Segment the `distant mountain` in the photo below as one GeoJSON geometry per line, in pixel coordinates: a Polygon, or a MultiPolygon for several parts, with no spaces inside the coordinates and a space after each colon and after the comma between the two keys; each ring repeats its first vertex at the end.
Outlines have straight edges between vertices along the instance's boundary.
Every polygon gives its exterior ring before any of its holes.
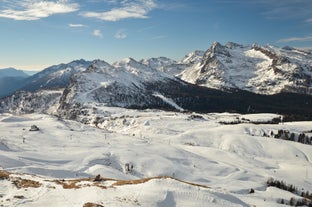
{"type": "Polygon", "coordinates": [[[187,68],[193,65],[198,63],[202,60],[204,53],[204,51],[197,50],[186,55],[182,60],[178,62],[174,60],[164,57],[145,59],[141,60],[140,63],[152,68],[168,74],[173,76],[180,77],[182,72],[187,68]]]}
{"type": "Polygon", "coordinates": [[[41,71],[33,71],[27,70],[23,70],[23,72],[30,76],[31,76],[41,71]]]}
{"type": "Polygon", "coordinates": [[[174,76],[176,76],[183,71],[186,67],[186,65],[185,64],[181,64],[178,62],[174,60],[164,57],[159,57],[157,58],[144,59],[139,62],[149,67],[154,69],[168,74],[174,76]]]}
{"type": "Polygon", "coordinates": [[[61,88],[66,86],[71,76],[72,75],[85,70],[91,63],[91,62],[80,59],[82,60],[76,60],[71,62],[67,64],[61,64],[52,66],[45,69],[40,72],[39,72],[25,80],[25,84],[19,89],[23,90],[30,91],[35,91],[41,89],[61,88]]]}
{"type": "Polygon", "coordinates": [[[0,78],[5,77],[28,77],[29,75],[24,72],[24,71],[13,68],[6,68],[4,69],[0,69],[0,78]]]}
{"type": "Polygon", "coordinates": [[[12,77],[7,76],[2,78],[0,76],[0,98],[13,93],[18,90],[25,91],[29,91],[33,92],[38,90],[49,89],[53,89],[64,88],[67,84],[71,75],[75,74],[84,70],[92,63],[83,59],[77,60],[71,62],[67,64],[61,64],[52,66],[45,69],[31,76],[27,75],[24,71],[12,69],[7,69],[3,70],[3,74],[16,75],[12,77]],[[24,76],[16,76],[19,74],[24,76]]]}
{"type": "Polygon", "coordinates": [[[20,88],[23,83],[23,81],[30,75],[28,75],[21,70],[20,70],[13,68],[7,68],[3,69],[0,69],[0,98],[2,97],[10,94],[16,90],[20,88]]]}
{"type": "Polygon", "coordinates": [[[202,86],[224,90],[229,89],[237,89],[244,90],[260,94],[276,94],[282,92],[287,92],[307,94],[312,95],[312,55],[310,51],[297,49],[288,47],[283,48],[279,48],[272,46],[258,46],[260,45],[245,46],[234,43],[229,43],[224,46],[216,41],[205,53],[200,63],[196,63],[185,69],[180,76],[182,80],[202,86]]]}

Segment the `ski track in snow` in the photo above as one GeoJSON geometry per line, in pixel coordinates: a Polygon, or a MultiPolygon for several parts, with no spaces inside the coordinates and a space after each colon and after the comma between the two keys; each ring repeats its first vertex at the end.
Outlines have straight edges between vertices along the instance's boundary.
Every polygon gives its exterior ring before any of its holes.
{"type": "Polygon", "coordinates": [[[184,111],[184,109],[179,106],[171,99],[166,97],[161,94],[157,93],[152,94],[156,97],[158,97],[163,100],[163,101],[167,103],[176,109],[180,111],[184,111]]]}

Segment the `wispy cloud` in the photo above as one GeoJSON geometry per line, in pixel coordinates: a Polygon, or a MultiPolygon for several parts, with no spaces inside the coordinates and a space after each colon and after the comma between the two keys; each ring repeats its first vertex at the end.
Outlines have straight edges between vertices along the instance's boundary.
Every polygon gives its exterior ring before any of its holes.
{"type": "Polygon", "coordinates": [[[91,3],[103,3],[103,2],[111,4],[117,4],[118,2],[118,0],[86,0],[86,2],[91,3]]]}
{"type": "Polygon", "coordinates": [[[55,14],[64,13],[68,13],[73,12],[79,10],[79,4],[69,2],[69,0],[46,1],[40,0],[14,0],[10,1],[4,1],[0,11],[0,17],[12,19],[17,20],[36,20],[50,16],[55,14]]]}
{"type": "Polygon", "coordinates": [[[263,13],[267,18],[272,19],[305,19],[311,15],[312,7],[312,2],[308,0],[282,0],[284,1],[278,0],[262,0],[264,4],[266,7],[267,11],[263,13]]]}
{"type": "Polygon", "coordinates": [[[220,3],[231,4],[239,4],[243,6],[257,6],[261,8],[262,8],[263,12],[261,14],[267,18],[270,19],[288,19],[301,18],[305,19],[309,17],[311,15],[312,7],[312,2],[308,0],[254,0],[250,1],[246,0],[219,0],[216,2],[220,3]]]}
{"type": "Polygon", "coordinates": [[[69,27],[78,28],[82,27],[86,27],[86,25],[80,24],[68,24],[69,27]]]}
{"type": "Polygon", "coordinates": [[[292,37],[278,40],[278,43],[295,42],[311,42],[312,40],[312,35],[308,36],[302,37],[292,37]]]}
{"type": "Polygon", "coordinates": [[[125,30],[121,29],[122,30],[118,30],[115,35],[115,38],[118,39],[123,39],[127,38],[127,32],[126,34],[125,30]]]}
{"type": "Polygon", "coordinates": [[[101,30],[94,30],[92,34],[97,37],[102,38],[103,38],[103,35],[101,30]]]}
{"type": "Polygon", "coordinates": [[[158,36],[153,37],[150,39],[154,40],[163,39],[167,37],[163,35],[160,35],[158,36]]]}
{"type": "Polygon", "coordinates": [[[131,1],[127,0],[123,0],[120,4],[120,7],[117,7],[112,9],[108,11],[100,12],[86,12],[82,13],[82,16],[91,18],[95,18],[100,19],[106,21],[118,21],[123,19],[132,18],[139,18],[141,19],[148,18],[147,14],[152,10],[156,8],[157,6],[154,0],[135,0],[131,1]]]}

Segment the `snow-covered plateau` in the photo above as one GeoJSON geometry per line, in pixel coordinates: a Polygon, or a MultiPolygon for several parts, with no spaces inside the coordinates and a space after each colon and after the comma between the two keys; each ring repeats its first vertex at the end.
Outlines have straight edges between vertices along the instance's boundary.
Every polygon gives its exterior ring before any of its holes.
{"type": "Polygon", "coordinates": [[[254,114],[246,115],[226,113],[197,114],[193,113],[169,112],[154,110],[134,110],[110,107],[101,109],[107,113],[104,120],[97,125],[93,121],[93,126],[38,113],[19,115],[0,113],[0,206],[70,206],[74,207],[91,206],[153,206],[160,207],[183,206],[219,206],[223,207],[234,206],[281,206],[302,201],[305,195],[307,206],[310,202],[306,191],[312,192],[312,147],[309,143],[312,136],[312,122],[293,122],[274,124],[268,124],[271,119],[281,119],[277,114],[254,114]],[[291,192],[274,186],[267,184],[269,179],[275,181],[282,181],[285,186],[292,186],[296,189],[291,192]],[[293,141],[277,136],[288,132],[293,141]],[[304,132],[306,144],[299,143],[304,132]],[[38,127],[39,131],[28,131],[35,128],[34,124],[38,127]]]}

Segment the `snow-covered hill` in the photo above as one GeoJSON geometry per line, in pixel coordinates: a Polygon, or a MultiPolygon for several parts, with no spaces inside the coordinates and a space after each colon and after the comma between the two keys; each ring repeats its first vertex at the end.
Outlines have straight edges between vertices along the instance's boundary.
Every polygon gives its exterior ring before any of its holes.
{"type": "Polygon", "coordinates": [[[279,48],[272,46],[261,46],[257,45],[249,46],[245,46],[234,43],[229,43],[224,46],[216,41],[205,53],[201,62],[196,63],[182,72],[181,77],[185,81],[203,86],[219,89],[235,88],[261,94],[274,94],[282,92],[290,92],[297,93],[312,94],[312,52],[288,47],[283,48],[279,48]]]}
{"type": "Polygon", "coordinates": [[[280,202],[289,203],[290,199],[302,200],[301,192],[311,191],[312,153],[312,146],[265,136],[271,133],[276,134],[282,129],[311,136],[311,122],[298,122],[279,124],[253,124],[249,122],[264,122],[280,116],[273,114],[242,115],[238,114],[190,114],[149,110],[145,111],[129,110],[120,108],[106,107],[107,115],[104,122],[96,128],[51,116],[39,114],[33,114],[20,116],[0,113],[0,205],[26,207],[49,206],[53,200],[53,206],[58,207],[68,206],[81,207],[88,202],[105,206],[144,206],[153,207],[190,206],[243,207],[247,206],[270,207],[281,206],[280,202]],[[267,182],[270,177],[295,186],[299,192],[291,192],[268,186],[267,182]],[[36,125],[40,131],[28,131],[32,125],[36,125]],[[244,123],[231,125],[230,123],[238,120],[244,123]]]}

